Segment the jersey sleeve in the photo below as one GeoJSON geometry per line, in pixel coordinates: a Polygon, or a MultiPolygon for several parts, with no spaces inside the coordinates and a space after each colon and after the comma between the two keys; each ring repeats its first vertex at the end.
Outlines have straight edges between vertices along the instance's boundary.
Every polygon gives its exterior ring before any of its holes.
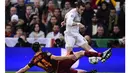
{"type": "Polygon", "coordinates": [[[74,21],[75,15],[76,14],[70,13],[66,15],[66,25],[72,26],[74,22],[73,19],[74,21]]]}
{"type": "Polygon", "coordinates": [[[45,52],[43,53],[45,57],[46,56],[47,59],[50,60],[52,55],[50,52],[45,52]]]}
{"type": "Polygon", "coordinates": [[[30,68],[34,66],[35,65],[33,61],[33,58],[28,64],[28,65],[30,68]]]}

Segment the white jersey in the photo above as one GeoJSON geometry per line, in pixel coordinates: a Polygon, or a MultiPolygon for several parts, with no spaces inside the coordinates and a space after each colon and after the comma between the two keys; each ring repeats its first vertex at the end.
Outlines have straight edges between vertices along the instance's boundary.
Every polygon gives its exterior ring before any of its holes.
{"type": "Polygon", "coordinates": [[[66,29],[64,33],[65,34],[65,38],[66,46],[65,44],[66,49],[68,47],[74,47],[75,45],[80,46],[81,46],[86,43],[87,43],[87,42],[83,36],[79,33],[79,27],[78,22],[79,24],[81,20],[81,16],[77,11],[75,7],[74,9],[70,10],[65,16],[66,29]]]}
{"type": "Polygon", "coordinates": [[[74,33],[72,32],[76,33],[79,33],[79,25],[73,25],[74,22],[79,23],[80,23],[81,19],[81,15],[77,12],[76,8],[74,8],[68,12],[65,16],[66,30],[64,33],[66,34],[67,33],[74,33]]]}

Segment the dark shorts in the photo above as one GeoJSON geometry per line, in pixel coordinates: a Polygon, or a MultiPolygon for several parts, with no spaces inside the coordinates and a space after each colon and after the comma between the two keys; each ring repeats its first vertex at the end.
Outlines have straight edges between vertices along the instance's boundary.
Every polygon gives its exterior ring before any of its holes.
{"type": "Polygon", "coordinates": [[[77,70],[71,68],[71,66],[77,61],[69,60],[63,60],[65,61],[60,61],[59,64],[58,68],[57,73],[77,73],[77,70]]]}
{"type": "Polygon", "coordinates": [[[68,60],[59,61],[58,64],[57,70],[58,68],[57,73],[77,73],[77,70],[71,68],[71,66],[78,60],[72,60],[68,59],[68,60]]]}

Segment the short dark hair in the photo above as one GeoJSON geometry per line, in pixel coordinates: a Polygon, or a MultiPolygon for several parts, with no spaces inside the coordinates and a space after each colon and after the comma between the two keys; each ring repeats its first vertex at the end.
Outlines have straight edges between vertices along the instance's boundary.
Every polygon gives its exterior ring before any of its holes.
{"type": "Polygon", "coordinates": [[[54,11],[57,10],[59,10],[61,12],[60,8],[55,8],[54,11]]]}
{"type": "Polygon", "coordinates": [[[30,5],[26,5],[26,10],[27,8],[28,7],[34,8],[30,5]]]}
{"type": "Polygon", "coordinates": [[[40,47],[40,46],[39,42],[36,42],[32,44],[32,48],[34,52],[38,52],[40,47]]]}
{"type": "Polygon", "coordinates": [[[81,2],[77,2],[76,4],[76,8],[77,6],[79,9],[80,6],[85,7],[85,3],[81,2]]]}
{"type": "Polygon", "coordinates": [[[33,29],[32,29],[35,33],[35,28],[37,24],[39,27],[39,29],[38,34],[40,32],[41,28],[39,24],[37,23],[36,23],[33,25],[32,26],[33,29]]]}
{"type": "Polygon", "coordinates": [[[104,3],[107,7],[108,5],[109,4],[105,1],[104,0],[101,4],[101,7],[104,3]]]}
{"type": "Polygon", "coordinates": [[[101,24],[100,24],[96,27],[100,27],[104,29],[103,25],[101,24]]]}
{"type": "Polygon", "coordinates": [[[57,17],[53,15],[52,17],[51,15],[50,21],[51,19],[51,18],[55,17],[57,20],[57,17]]]}
{"type": "Polygon", "coordinates": [[[32,21],[34,16],[39,16],[35,13],[33,14],[31,14],[30,19],[30,23],[32,21]]]}
{"type": "Polygon", "coordinates": [[[85,5],[89,4],[90,5],[91,5],[90,2],[86,2],[85,5]]]}

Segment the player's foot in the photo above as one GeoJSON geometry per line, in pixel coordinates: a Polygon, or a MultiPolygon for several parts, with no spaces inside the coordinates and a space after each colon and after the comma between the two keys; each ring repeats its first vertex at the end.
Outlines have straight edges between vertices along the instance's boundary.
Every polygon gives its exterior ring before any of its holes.
{"type": "Polygon", "coordinates": [[[102,55],[101,62],[105,62],[109,57],[110,59],[110,57],[112,53],[111,52],[111,48],[109,48],[109,49],[103,52],[102,55]]]}
{"type": "Polygon", "coordinates": [[[97,70],[93,70],[89,72],[85,72],[88,73],[97,73],[97,70]]]}

